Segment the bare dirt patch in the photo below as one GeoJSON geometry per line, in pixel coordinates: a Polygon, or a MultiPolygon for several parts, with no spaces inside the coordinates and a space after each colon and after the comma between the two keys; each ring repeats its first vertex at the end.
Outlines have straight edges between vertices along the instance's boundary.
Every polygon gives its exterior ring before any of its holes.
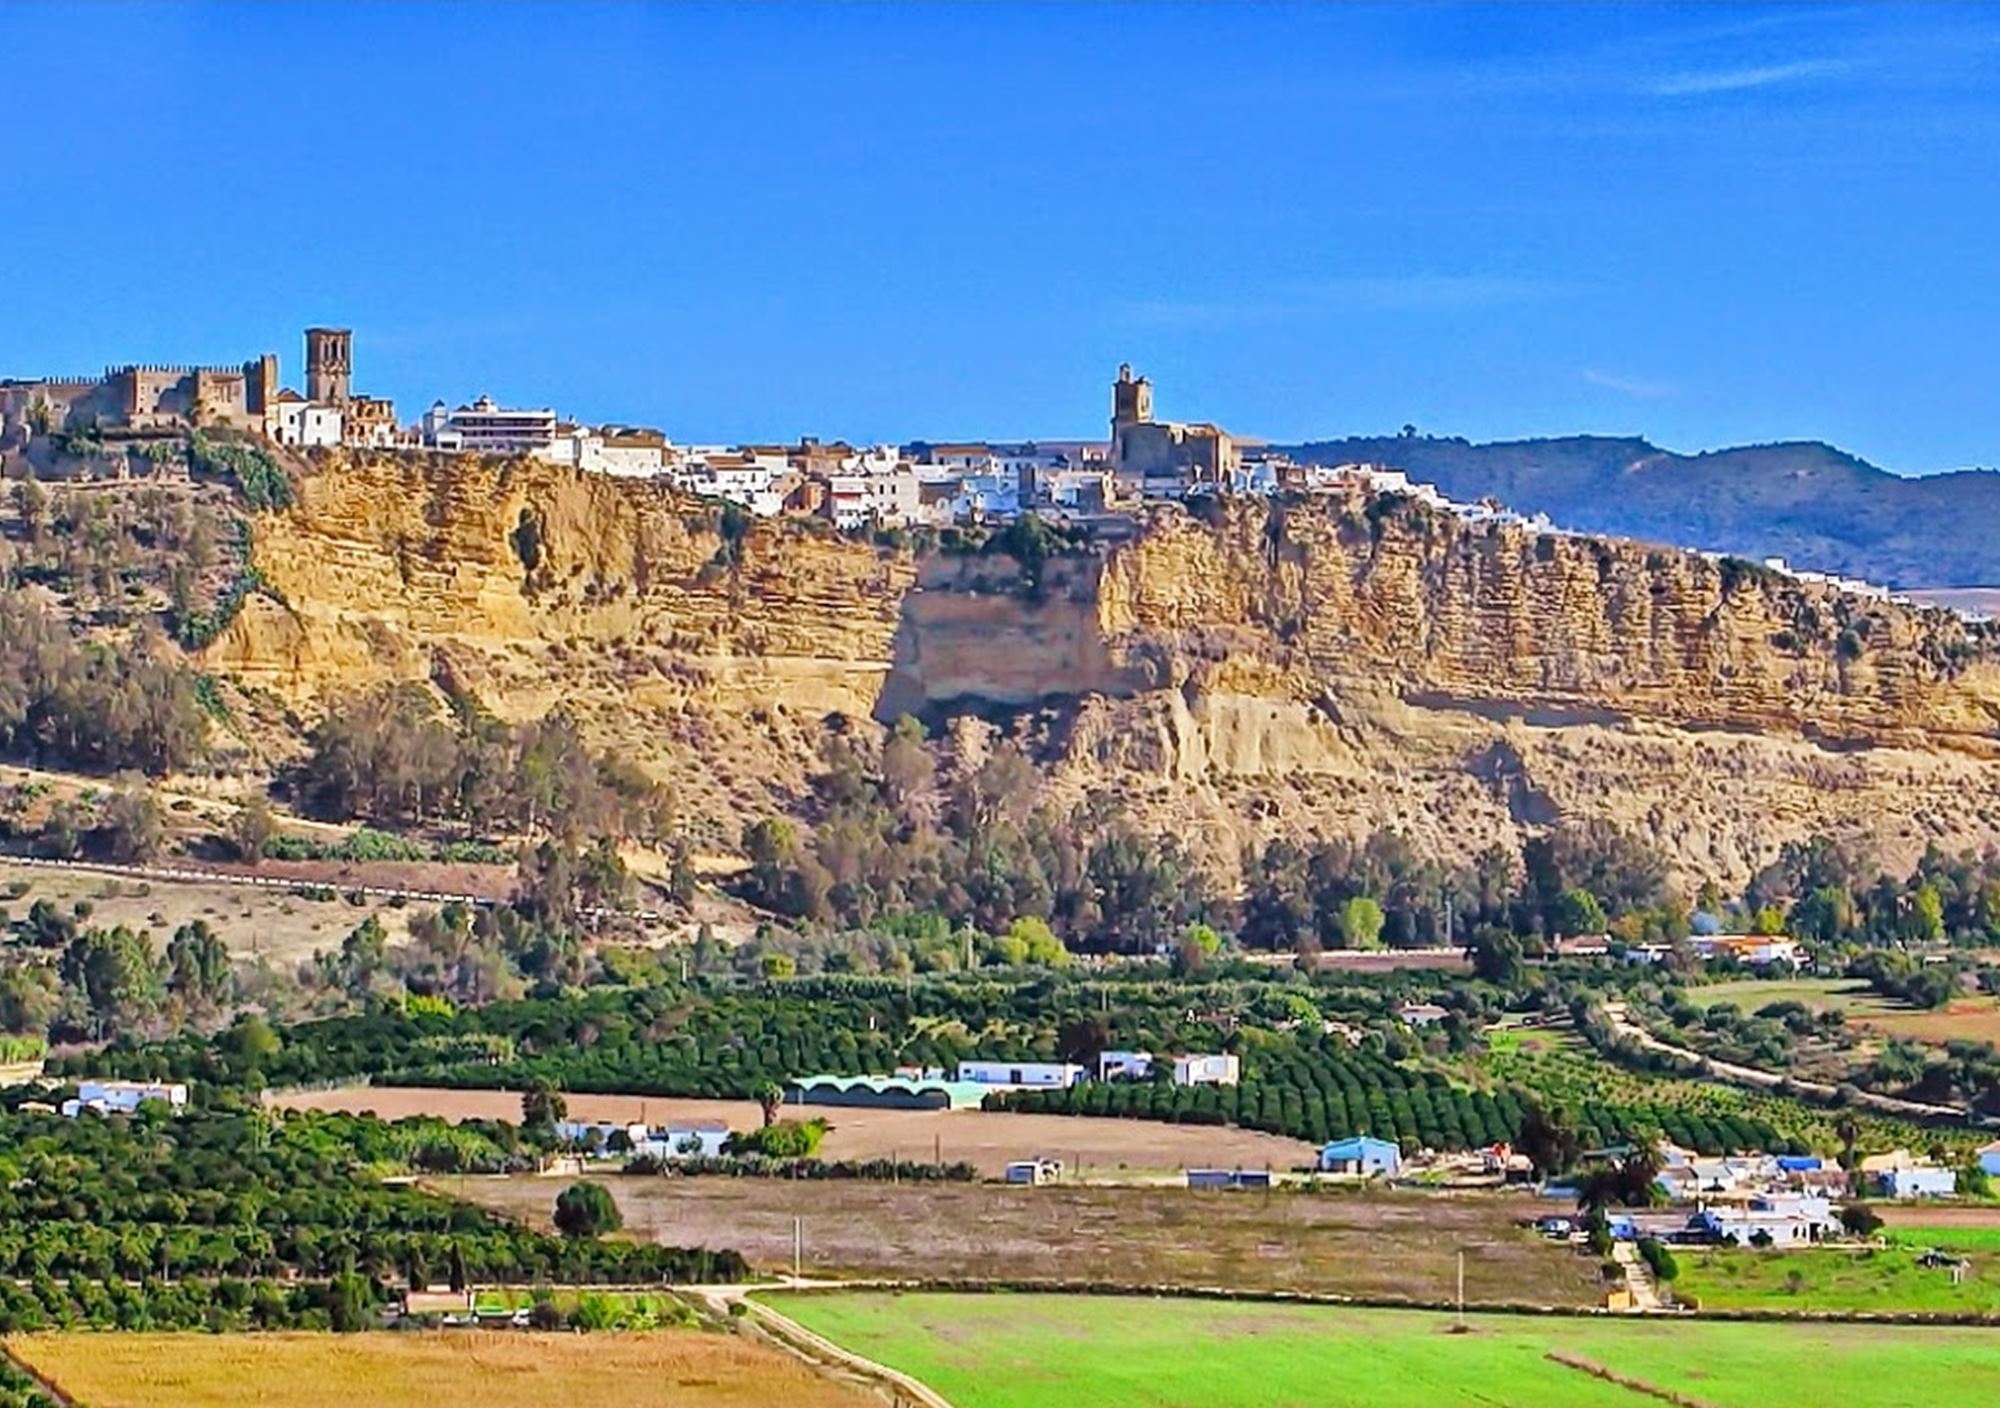
{"type": "Polygon", "coordinates": [[[205,920],[238,959],[265,958],[282,965],[309,957],[316,949],[336,950],[346,934],[372,914],[379,918],[394,945],[407,940],[407,916],[420,906],[396,907],[376,898],[355,906],[338,894],[332,899],[311,899],[280,888],[126,879],[85,869],[54,870],[0,861],[0,887],[24,886],[20,894],[4,903],[17,920],[39,899],[46,897],[67,913],[79,900],[89,904],[91,925],[123,925],[150,936],[161,951],[176,928],[197,919],[205,920]]]}
{"type": "MultiPolygon", "coordinates": [[[[1476,1302],[1576,1306],[1595,1304],[1601,1288],[1595,1263],[1519,1228],[1515,1220],[1540,1209],[1531,1201],[1512,1198],[1376,1193],[1220,1193],[1161,1187],[930,1185],[605,1175],[631,1235],[674,1244],[735,1247],[762,1269],[790,1269],[795,1217],[799,1221],[807,1273],[876,1277],[1064,1280],[1140,1286],[1172,1285],[1444,1300],[1453,1296],[1457,1252],[1466,1252],[1466,1295],[1476,1302]]],[[[546,1226],[560,1181],[526,1176],[433,1180],[436,1189],[546,1226]]]]}
{"type": "Polygon", "coordinates": [[[1988,1205],[1946,1204],[1929,1201],[1906,1203],[1878,1202],[1870,1204],[1888,1226],[1955,1228],[2000,1228],[2000,1206],[1988,1205]]]}
{"type": "MultiPolygon", "coordinates": [[[[813,1107],[786,1113],[824,1115],[831,1125],[821,1155],[830,1160],[897,1158],[922,1162],[971,1162],[985,1175],[998,1176],[1009,1161],[1035,1156],[1059,1158],[1072,1175],[1084,1178],[1144,1177],[1198,1166],[1285,1170],[1310,1164],[1315,1151],[1302,1141],[1228,1127],[1167,1124],[1149,1121],[978,1111],[900,1111],[813,1107]]],[[[519,1093],[422,1088],[352,1087],[333,1090],[292,1092],[273,1098],[282,1107],[368,1112],[390,1119],[413,1115],[519,1120],[519,1093]]],[[[738,1129],[754,1128],[761,1120],[755,1103],[615,1095],[568,1095],[570,1115],[577,1119],[663,1122],[686,1119],[719,1119],[738,1129]]]]}
{"type": "Polygon", "coordinates": [[[1942,1044],[1955,1040],[2000,1044],[2000,1002],[1992,998],[1966,998],[1951,1001],[1942,1009],[1934,1011],[1890,1010],[1850,1019],[1854,1023],[1888,1036],[1932,1044],[1942,1044]]]}

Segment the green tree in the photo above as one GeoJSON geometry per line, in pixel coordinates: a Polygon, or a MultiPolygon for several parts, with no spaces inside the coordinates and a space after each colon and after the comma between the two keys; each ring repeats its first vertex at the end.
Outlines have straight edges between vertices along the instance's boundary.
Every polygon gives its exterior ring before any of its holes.
{"type": "Polygon", "coordinates": [[[189,1011],[212,1012],[227,1003],[233,989],[233,967],[227,947],[205,920],[197,919],[177,929],[169,942],[166,953],[166,989],[181,999],[189,1011]]]}
{"type": "Polygon", "coordinates": [[[100,1037],[150,1017],[157,1010],[162,993],[161,975],[148,938],[121,925],[114,928],[86,930],[71,942],[61,958],[60,971],[63,983],[80,995],[90,1014],[93,1029],[100,1037]]]}
{"type": "Polygon", "coordinates": [[[1908,937],[1914,941],[1933,944],[1943,941],[1945,934],[1942,897],[1936,885],[1926,882],[1918,887],[1912,895],[1907,919],[1908,937]]]}
{"type": "Polygon", "coordinates": [[[547,1138],[552,1132],[553,1126],[567,1117],[567,1102],[551,1081],[543,1079],[535,1081],[522,1095],[522,1129],[535,1131],[539,1137],[547,1138]]]}
{"type": "Polygon", "coordinates": [[[554,1225],[566,1237],[580,1239],[594,1238],[623,1227],[622,1216],[611,1193],[600,1183],[579,1181],[566,1188],[556,1199],[553,1214],[554,1225]]]}
{"type": "Polygon", "coordinates": [[[1845,887],[1828,885],[1814,889],[1794,905],[1790,917],[1790,924],[1794,933],[1800,937],[1824,943],[1840,942],[1856,930],[1856,915],[1853,897],[1845,887]]]}
{"type": "Polygon", "coordinates": [[[1558,897],[1551,916],[1554,929],[1558,935],[1566,937],[1601,934],[1608,927],[1605,913],[1597,898],[1587,889],[1576,887],[1565,891],[1558,897]]]}
{"type": "Polygon", "coordinates": [[[134,779],[122,790],[113,795],[106,807],[101,832],[106,849],[113,860],[123,863],[142,863],[154,860],[165,841],[164,817],[157,799],[142,781],[134,779]]]}
{"type": "Polygon", "coordinates": [[[1017,917],[1010,925],[1007,937],[1024,945],[1025,960],[1029,963],[1056,967],[1065,966],[1072,960],[1068,949],[1044,919],[1034,916],[1017,917]]]}
{"type": "Polygon", "coordinates": [[[1499,925],[1485,924],[1475,929],[1468,949],[1475,976],[1500,986],[1511,986],[1518,980],[1524,956],[1524,949],[1521,939],[1511,931],[1499,925]]]}
{"type": "Polygon", "coordinates": [[[1857,1202],[1847,1202],[1841,1208],[1838,1217],[1844,1229],[1853,1237],[1871,1237],[1882,1228],[1883,1220],[1868,1204],[1857,1202]]]}
{"type": "Polygon", "coordinates": [[[217,1039],[217,1048],[230,1059],[232,1065],[244,1070],[258,1070],[279,1055],[283,1047],[283,1041],[261,1014],[245,1013],[237,1018],[217,1039]]]}
{"type": "Polygon", "coordinates": [[[253,794],[232,816],[229,823],[229,840],[240,858],[253,864],[260,863],[276,833],[276,822],[268,802],[261,794],[253,794]]]}
{"type": "Polygon", "coordinates": [[[759,1104],[763,1125],[767,1128],[774,1124],[784,1103],[785,1096],[783,1087],[775,1081],[769,1079],[758,1082],[753,1091],[753,1096],[759,1104]]]}
{"type": "Polygon", "coordinates": [[[1544,1178],[1565,1173],[1574,1167],[1582,1151],[1582,1145],[1563,1110],[1531,1103],[1526,1109],[1515,1144],[1516,1151],[1528,1159],[1536,1173],[1544,1178]]]}
{"type": "Polygon", "coordinates": [[[1380,937],[1385,917],[1380,904],[1373,897],[1362,895],[1348,899],[1339,909],[1339,927],[1347,948],[1358,950],[1374,949],[1380,946],[1380,937]]]}
{"type": "Polygon", "coordinates": [[[1205,959],[1214,958],[1220,951],[1223,945],[1223,937],[1218,931],[1208,924],[1197,921],[1189,924],[1183,932],[1183,940],[1199,949],[1205,959]]]}
{"type": "Polygon", "coordinates": [[[376,1328],[378,1323],[372,1286],[365,1278],[352,1272],[344,1272],[333,1276],[326,1289],[326,1306],[330,1328],[337,1333],[352,1333],[376,1328]]]}

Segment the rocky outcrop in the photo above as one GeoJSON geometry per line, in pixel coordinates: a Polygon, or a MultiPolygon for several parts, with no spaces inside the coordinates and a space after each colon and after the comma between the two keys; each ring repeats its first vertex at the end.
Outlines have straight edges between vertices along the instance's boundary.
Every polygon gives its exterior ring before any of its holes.
{"type": "Polygon", "coordinates": [[[1466,522],[1405,498],[1344,494],[1155,510],[1132,542],[1023,569],[1010,558],[880,549],[794,522],[739,523],[657,486],[536,465],[385,456],[330,460],[305,479],[295,507],[259,520],[256,560],[284,603],[255,601],[210,652],[214,663],[310,712],[362,682],[427,678],[470,693],[507,718],[567,707],[602,740],[673,776],[692,813],[732,837],[745,811],[780,804],[802,784],[830,718],[978,717],[1031,741],[1057,790],[1113,793],[1225,857],[1270,830],[1356,831],[1393,823],[1439,851],[1510,838],[1562,815],[1607,815],[1653,835],[1692,871],[1739,875],[1787,838],[1819,829],[1864,830],[1892,851],[2000,839],[2000,662],[1992,633],[1947,614],[1850,597],[1745,565],[1640,545],[1466,522]]]}

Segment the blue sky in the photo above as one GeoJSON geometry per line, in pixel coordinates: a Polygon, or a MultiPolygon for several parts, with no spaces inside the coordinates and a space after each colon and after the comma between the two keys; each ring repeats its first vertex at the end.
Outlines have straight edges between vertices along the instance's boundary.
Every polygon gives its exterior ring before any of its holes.
{"type": "Polygon", "coordinates": [[[396,396],[407,418],[437,396],[551,405],[585,419],[653,422],[682,439],[1101,434],[1115,365],[1127,359],[1154,378],[1159,411],[1273,439],[1420,428],[1478,438],[1637,431],[1675,448],[1821,437],[1903,472],[2000,462],[2000,10],[1975,8],[1032,6],[758,8],[19,5],[0,6],[13,143],[1,244],[0,375],[69,372],[119,360],[232,360],[275,349],[295,384],[304,324],[353,326],[359,388],[396,396]]]}

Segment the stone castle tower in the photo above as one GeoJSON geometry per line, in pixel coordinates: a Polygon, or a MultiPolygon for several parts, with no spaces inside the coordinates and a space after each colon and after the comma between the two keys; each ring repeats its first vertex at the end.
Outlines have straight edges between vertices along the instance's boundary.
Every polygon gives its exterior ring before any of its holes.
{"type": "Polygon", "coordinates": [[[352,335],[348,329],[312,328],[306,330],[306,397],[310,402],[345,407],[351,399],[352,335]]]}
{"type": "Polygon", "coordinates": [[[1129,363],[1120,365],[1118,377],[1113,387],[1113,411],[1111,423],[1111,438],[1115,446],[1120,438],[1120,430],[1127,426],[1151,422],[1153,418],[1151,383],[1144,377],[1134,378],[1129,363]]]}

